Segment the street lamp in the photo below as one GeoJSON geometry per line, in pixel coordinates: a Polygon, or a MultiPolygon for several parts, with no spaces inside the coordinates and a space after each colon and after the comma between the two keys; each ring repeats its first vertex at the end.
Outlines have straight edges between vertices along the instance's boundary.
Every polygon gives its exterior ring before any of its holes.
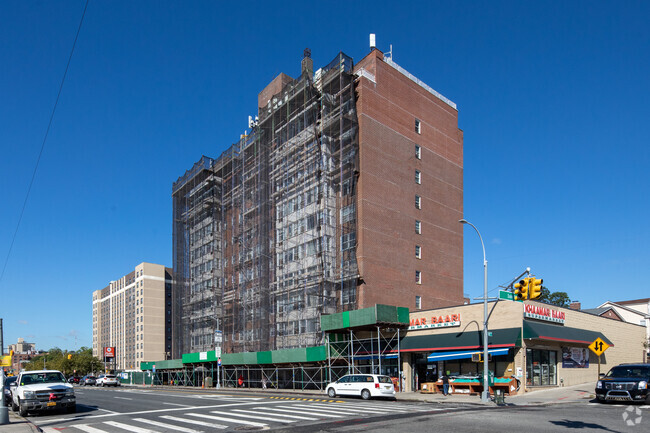
{"type": "Polygon", "coordinates": [[[488,402],[489,398],[488,367],[488,306],[487,302],[488,298],[487,287],[487,263],[484,244],[482,237],[478,229],[471,223],[464,219],[460,219],[458,223],[470,225],[477,233],[481,242],[483,252],[484,274],[484,292],[483,296],[484,310],[483,343],[483,391],[481,395],[481,402],[488,402]]]}

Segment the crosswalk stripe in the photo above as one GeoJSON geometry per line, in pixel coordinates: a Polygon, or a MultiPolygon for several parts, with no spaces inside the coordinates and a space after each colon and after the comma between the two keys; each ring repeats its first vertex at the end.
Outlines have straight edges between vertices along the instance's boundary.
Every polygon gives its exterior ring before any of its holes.
{"type": "MultiPolygon", "coordinates": [[[[279,415],[276,413],[264,412],[262,412],[268,408],[265,407],[257,407],[259,408],[255,408],[254,407],[255,411],[251,411],[239,410],[237,411],[244,412],[248,412],[261,414],[273,416],[274,415],[279,415]]],[[[291,418],[306,420],[310,420],[311,421],[319,419],[317,418],[307,417],[303,416],[293,415],[284,414],[280,414],[280,415],[291,418]]]]}
{"type": "MultiPolygon", "coordinates": [[[[291,416],[287,416],[283,414],[264,413],[256,411],[240,409],[234,409],[231,411],[235,412],[248,413],[253,413],[257,415],[264,415],[262,416],[258,416],[240,415],[232,413],[230,415],[245,416],[251,418],[258,418],[270,421],[283,422],[294,422],[296,421],[278,418],[270,418],[275,415],[279,415],[288,418],[294,418],[291,416]]],[[[211,413],[216,413],[215,411],[211,413]]]]}
{"type": "Polygon", "coordinates": [[[135,433],[156,433],[155,431],[125,424],[119,422],[113,421],[105,421],[104,424],[106,424],[126,430],[135,433]]]}
{"type": "Polygon", "coordinates": [[[192,429],[185,427],[159,422],[158,421],[141,418],[134,418],[134,421],[136,421],[167,429],[172,430],[188,433],[201,433],[200,431],[192,429]]]}
{"type": "Polygon", "coordinates": [[[301,414],[312,415],[328,417],[339,418],[342,416],[322,412],[311,410],[305,410],[301,409],[297,411],[295,407],[289,406],[278,406],[276,407],[269,408],[269,410],[301,414]]]}
{"type": "Polygon", "coordinates": [[[226,425],[210,423],[208,422],[190,419],[172,416],[170,415],[165,415],[160,417],[162,418],[174,421],[197,425],[214,428],[221,429],[226,429],[227,427],[226,425]]]}
{"type": "Polygon", "coordinates": [[[236,419],[224,417],[221,417],[210,415],[198,413],[187,413],[186,415],[198,417],[220,421],[250,425],[260,427],[267,427],[267,424],[255,422],[236,419]]]}
{"type": "Polygon", "coordinates": [[[82,424],[76,424],[78,425],[74,425],[74,427],[87,433],[106,433],[106,431],[88,425],[82,424]]]}
{"type": "MultiPolygon", "coordinates": [[[[232,416],[237,416],[245,418],[257,419],[261,419],[267,421],[282,422],[287,423],[291,423],[295,422],[294,420],[290,420],[275,418],[271,418],[267,416],[262,416],[248,415],[241,413],[232,413],[235,412],[240,412],[240,410],[234,409],[228,414],[232,416]]],[[[220,413],[222,412],[216,411],[212,411],[212,413],[220,413]]]]}
{"type": "Polygon", "coordinates": [[[323,405],[316,403],[314,403],[309,406],[310,408],[314,406],[318,409],[322,408],[324,410],[330,410],[336,413],[342,412],[361,413],[359,412],[368,413],[376,413],[399,412],[404,412],[401,410],[381,409],[375,408],[350,407],[342,406],[333,407],[330,405],[323,405]]]}

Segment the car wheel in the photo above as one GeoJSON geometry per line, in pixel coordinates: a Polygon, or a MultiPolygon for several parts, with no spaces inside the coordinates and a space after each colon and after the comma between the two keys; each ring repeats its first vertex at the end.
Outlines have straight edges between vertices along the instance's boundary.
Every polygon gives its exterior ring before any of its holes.
{"type": "Polygon", "coordinates": [[[369,390],[365,389],[363,391],[362,389],[361,395],[362,399],[367,400],[369,400],[371,396],[371,394],[369,390]]]}
{"type": "Polygon", "coordinates": [[[26,417],[28,414],[27,408],[19,401],[18,403],[19,407],[19,415],[22,417],[26,417]]]}
{"type": "Polygon", "coordinates": [[[328,396],[331,398],[335,398],[336,396],[336,392],[334,388],[330,387],[328,390],[328,396]]]}
{"type": "Polygon", "coordinates": [[[18,405],[16,405],[13,401],[12,399],[11,405],[13,412],[17,412],[19,408],[18,405]]]}

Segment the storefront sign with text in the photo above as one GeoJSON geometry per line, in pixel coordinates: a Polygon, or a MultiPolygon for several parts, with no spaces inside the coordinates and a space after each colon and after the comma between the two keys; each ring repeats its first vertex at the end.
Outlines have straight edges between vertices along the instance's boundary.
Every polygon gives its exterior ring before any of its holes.
{"type": "Polygon", "coordinates": [[[547,321],[556,323],[565,324],[565,313],[561,311],[548,308],[549,307],[528,304],[524,304],[524,317],[529,318],[547,321]]]}
{"type": "Polygon", "coordinates": [[[451,327],[460,326],[461,322],[460,315],[458,312],[457,314],[453,314],[441,316],[433,316],[429,318],[425,317],[411,319],[410,325],[408,329],[409,330],[425,329],[434,328],[451,327]]]}

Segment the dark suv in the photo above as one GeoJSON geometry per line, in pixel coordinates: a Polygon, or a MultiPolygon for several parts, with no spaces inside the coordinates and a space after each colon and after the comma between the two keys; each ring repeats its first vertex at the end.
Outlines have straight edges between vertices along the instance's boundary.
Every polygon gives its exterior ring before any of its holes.
{"type": "Polygon", "coordinates": [[[598,401],[631,401],[644,402],[650,405],[650,394],[649,390],[650,378],[650,364],[622,364],[612,368],[609,372],[598,381],[595,390],[598,401]]]}

